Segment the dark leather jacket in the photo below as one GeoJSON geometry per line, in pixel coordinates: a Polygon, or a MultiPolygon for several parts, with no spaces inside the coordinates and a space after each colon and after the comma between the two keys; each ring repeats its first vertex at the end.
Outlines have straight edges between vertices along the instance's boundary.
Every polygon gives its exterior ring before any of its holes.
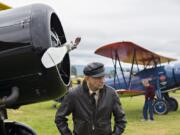
{"type": "Polygon", "coordinates": [[[91,101],[92,101],[90,97],[88,88],[86,83],[85,81],[81,87],[80,85],[74,89],[71,90],[65,97],[61,105],[56,114],[55,121],[61,135],[73,135],[68,127],[67,120],[69,120],[65,117],[71,113],[72,113],[74,127],[73,131],[74,135],[119,135],[124,131],[126,124],[125,114],[122,108],[121,109],[121,104],[119,100],[119,98],[116,93],[112,88],[105,85],[103,89],[100,90],[98,102],[96,107],[94,107],[91,101]],[[112,132],[111,125],[111,121],[112,113],[114,116],[114,128],[112,132]]]}

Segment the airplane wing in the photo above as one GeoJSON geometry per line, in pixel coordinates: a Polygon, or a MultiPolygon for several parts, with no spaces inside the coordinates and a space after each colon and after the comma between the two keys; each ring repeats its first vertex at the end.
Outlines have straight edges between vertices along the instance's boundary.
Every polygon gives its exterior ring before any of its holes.
{"type": "Polygon", "coordinates": [[[143,95],[144,93],[144,91],[142,90],[130,90],[122,89],[118,89],[117,91],[116,89],[117,94],[121,96],[121,97],[125,97],[134,96],[143,95]]]}
{"type": "Polygon", "coordinates": [[[174,61],[176,60],[176,59],[165,57],[157,54],[146,49],[135,44],[131,42],[125,41],[121,42],[117,42],[106,45],[99,48],[95,51],[96,54],[104,56],[110,58],[122,61],[126,63],[132,63],[133,56],[134,54],[133,52],[135,52],[135,57],[137,62],[137,64],[142,65],[154,65],[154,63],[158,64],[163,63],[174,61]]]}
{"type": "Polygon", "coordinates": [[[0,11],[3,10],[4,10],[8,9],[13,8],[1,2],[0,3],[0,11]]]}

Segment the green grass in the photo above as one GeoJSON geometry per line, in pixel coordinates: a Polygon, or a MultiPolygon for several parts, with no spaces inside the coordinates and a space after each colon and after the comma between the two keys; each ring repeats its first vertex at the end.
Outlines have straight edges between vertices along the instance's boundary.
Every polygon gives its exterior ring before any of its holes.
{"type": "MultiPolygon", "coordinates": [[[[142,110],[144,101],[144,97],[142,96],[137,96],[139,97],[127,98],[121,98],[121,101],[124,109],[126,113],[128,123],[124,135],[180,135],[180,109],[177,110],[179,111],[173,112],[168,113],[170,114],[160,116],[156,115],[155,116],[155,121],[153,122],[143,122],[141,121],[142,117],[142,110]]],[[[59,135],[58,131],[54,123],[54,118],[56,111],[56,110],[51,107],[54,102],[50,101],[51,102],[46,102],[30,105],[24,106],[17,110],[8,110],[9,114],[9,120],[15,120],[26,124],[27,125],[31,126],[38,134],[39,135],[59,135]]],[[[180,104],[180,91],[176,93],[172,93],[171,95],[177,99],[180,104]]],[[[72,128],[72,122],[71,115],[69,119],[70,119],[69,123],[71,130],[72,128]]]]}
{"type": "MultiPolygon", "coordinates": [[[[142,96],[138,96],[140,97],[126,98],[121,98],[121,101],[125,110],[127,117],[128,124],[124,134],[127,135],[180,135],[180,129],[179,131],[180,123],[180,109],[177,110],[179,111],[173,112],[168,113],[170,114],[165,115],[157,116],[159,115],[154,115],[155,117],[155,121],[153,122],[148,122],[150,121],[144,122],[141,121],[142,117],[142,109],[144,101],[144,97],[142,96]]],[[[173,94],[173,95],[178,101],[180,104],[180,93],[176,94],[173,94]]]]}

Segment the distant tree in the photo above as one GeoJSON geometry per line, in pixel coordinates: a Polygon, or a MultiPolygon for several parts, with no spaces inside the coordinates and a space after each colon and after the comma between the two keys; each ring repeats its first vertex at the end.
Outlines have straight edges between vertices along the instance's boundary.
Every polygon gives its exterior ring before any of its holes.
{"type": "Polygon", "coordinates": [[[71,75],[73,75],[77,76],[77,71],[76,67],[72,65],[71,68],[71,75]]]}

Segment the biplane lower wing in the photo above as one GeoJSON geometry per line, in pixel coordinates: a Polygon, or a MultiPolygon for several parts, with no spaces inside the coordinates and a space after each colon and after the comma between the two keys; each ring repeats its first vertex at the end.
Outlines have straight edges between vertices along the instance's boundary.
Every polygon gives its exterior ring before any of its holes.
{"type": "Polygon", "coordinates": [[[121,96],[122,98],[122,96],[125,97],[136,96],[145,94],[144,93],[144,91],[142,90],[129,90],[123,89],[120,89],[116,90],[117,94],[121,96]]]}

